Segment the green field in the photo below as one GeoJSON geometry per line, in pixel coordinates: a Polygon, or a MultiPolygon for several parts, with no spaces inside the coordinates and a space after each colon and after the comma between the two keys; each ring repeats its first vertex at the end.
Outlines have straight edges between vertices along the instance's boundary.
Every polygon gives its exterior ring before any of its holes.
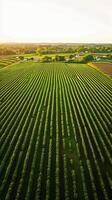
{"type": "Polygon", "coordinates": [[[0,70],[0,91],[1,96],[0,101],[1,111],[0,124],[1,122],[0,143],[0,200],[88,200],[111,200],[112,194],[112,80],[99,71],[87,65],[81,64],[49,63],[37,63],[29,62],[14,65],[0,70]]]}
{"type": "Polygon", "coordinates": [[[46,56],[48,56],[54,58],[55,58],[56,55],[61,56],[67,56],[76,54],[74,53],[60,53],[56,52],[58,53],[46,54],[41,54],[43,55],[35,54],[22,54],[18,56],[21,56],[29,58],[33,57],[34,58],[38,58],[36,57],[41,58],[42,58],[46,56]]]}
{"type": "Polygon", "coordinates": [[[12,64],[16,62],[17,62],[16,58],[12,57],[13,58],[9,57],[11,58],[0,58],[0,69],[12,64]]]}

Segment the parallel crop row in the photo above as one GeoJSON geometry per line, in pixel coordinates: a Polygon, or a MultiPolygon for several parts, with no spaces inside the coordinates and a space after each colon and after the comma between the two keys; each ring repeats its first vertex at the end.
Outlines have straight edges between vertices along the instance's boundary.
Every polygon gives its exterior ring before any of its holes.
{"type": "Polygon", "coordinates": [[[111,79],[87,65],[56,63],[45,64],[27,63],[22,63],[9,68],[11,70],[4,68],[1,72],[1,97],[0,101],[1,111],[0,121],[1,125],[0,140],[0,200],[8,200],[12,199],[17,200],[23,199],[28,200],[32,199],[37,200],[50,200],[54,199],[77,200],[110,200],[112,193],[112,105],[112,84],[111,79]]]}

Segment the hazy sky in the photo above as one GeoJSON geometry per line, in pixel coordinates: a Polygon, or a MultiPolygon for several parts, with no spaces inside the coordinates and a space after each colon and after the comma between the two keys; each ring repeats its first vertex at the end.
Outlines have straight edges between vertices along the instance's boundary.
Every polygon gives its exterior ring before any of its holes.
{"type": "Polygon", "coordinates": [[[99,42],[112,43],[112,0],[0,0],[0,42],[99,42]]]}

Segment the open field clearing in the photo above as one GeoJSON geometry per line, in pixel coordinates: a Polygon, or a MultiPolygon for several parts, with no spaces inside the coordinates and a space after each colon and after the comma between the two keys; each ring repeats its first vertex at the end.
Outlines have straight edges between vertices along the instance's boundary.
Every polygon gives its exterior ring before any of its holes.
{"type": "Polygon", "coordinates": [[[95,66],[105,73],[111,76],[112,76],[112,64],[106,63],[94,63],[95,66]]]}
{"type": "Polygon", "coordinates": [[[87,65],[81,64],[47,63],[30,63],[24,63],[16,64],[7,68],[0,69],[0,92],[1,96],[0,100],[1,112],[0,121],[1,125],[0,140],[0,200],[88,200],[112,200],[112,82],[110,78],[99,71],[87,65]]]}

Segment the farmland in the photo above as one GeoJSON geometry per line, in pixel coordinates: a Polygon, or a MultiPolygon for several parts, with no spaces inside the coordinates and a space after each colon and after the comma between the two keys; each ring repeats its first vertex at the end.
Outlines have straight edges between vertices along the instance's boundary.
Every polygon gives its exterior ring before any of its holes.
{"type": "Polygon", "coordinates": [[[95,66],[102,71],[107,74],[111,76],[112,76],[112,64],[108,63],[94,63],[95,66]]]}
{"type": "Polygon", "coordinates": [[[0,124],[1,122],[0,143],[0,200],[19,200],[23,199],[28,200],[65,200],[111,200],[112,190],[112,80],[99,71],[85,64],[48,63],[38,63],[29,62],[25,63],[20,63],[0,70],[0,83],[1,97],[0,101],[1,111],[0,124]]]}
{"type": "Polygon", "coordinates": [[[10,58],[12,57],[8,58],[4,58],[0,59],[0,69],[15,63],[16,62],[17,62],[16,58],[14,57],[10,58]]]}

